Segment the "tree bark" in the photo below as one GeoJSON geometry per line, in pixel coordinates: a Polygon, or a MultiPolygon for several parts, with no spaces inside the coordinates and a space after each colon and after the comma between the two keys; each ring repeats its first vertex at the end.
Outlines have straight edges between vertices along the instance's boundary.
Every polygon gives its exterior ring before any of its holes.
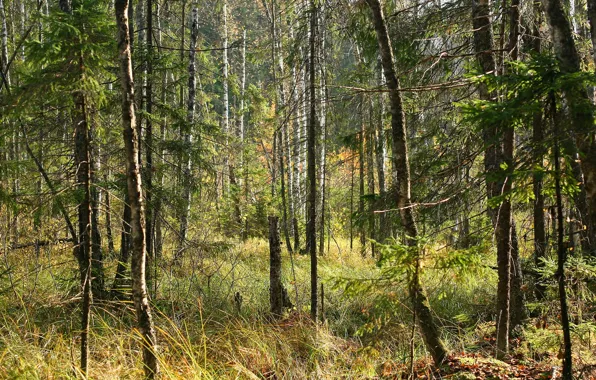
{"type": "Polygon", "coordinates": [[[2,75],[0,87],[1,89],[4,85],[9,92],[10,82],[10,77],[8,69],[8,31],[6,18],[6,14],[4,4],[4,0],[0,0],[0,21],[1,25],[0,36],[1,49],[0,58],[0,75],[2,75]]]}
{"type": "Polygon", "coordinates": [[[153,278],[151,269],[155,264],[155,256],[153,246],[154,239],[153,228],[153,204],[152,200],[153,194],[153,124],[151,116],[153,109],[153,0],[146,0],[146,66],[145,89],[146,101],[145,136],[145,186],[146,214],[146,224],[145,229],[147,257],[147,263],[146,280],[148,284],[148,288],[152,290],[151,281],[157,281],[153,278]]]}
{"type": "Polygon", "coordinates": [[[126,267],[130,258],[131,246],[131,212],[128,194],[126,189],[125,201],[122,220],[122,228],[120,244],[120,252],[114,280],[111,291],[112,297],[119,297],[125,292],[123,292],[125,284],[126,272],[126,267]]]}
{"type": "MultiPolygon", "coordinates": [[[[497,357],[502,358],[508,351],[510,323],[511,237],[511,205],[509,199],[504,199],[499,208],[488,208],[488,213],[495,231],[495,238],[497,246],[498,283],[497,292],[497,357]]],[[[484,163],[486,175],[487,199],[491,199],[501,194],[501,189],[505,195],[511,190],[511,181],[504,178],[499,181],[489,180],[489,176],[497,174],[501,176],[509,174],[501,171],[501,164],[505,159],[508,163],[507,170],[511,170],[513,150],[513,130],[510,126],[501,131],[496,124],[489,124],[483,127],[483,138],[485,146],[485,154],[484,163]],[[503,133],[503,147],[499,137],[499,133],[503,133]]],[[[474,33],[474,45],[478,62],[485,75],[495,75],[497,66],[493,55],[494,45],[490,17],[489,0],[474,0],[472,4],[472,10],[474,33]]],[[[479,98],[486,101],[495,101],[496,94],[490,92],[486,84],[482,82],[479,86],[479,98]]]]}
{"type": "MultiPolygon", "coordinates": [[[[100,206],[102,202],[102,191],[95,185],[91,185],[90,192],[92,228],[91,232],[92,252],[92,288],[93,296],[99,298],[103,298],[105,291],[103,261],[104,261],[100,228],[99,222],[100,218],[100,206]]],[[[89,150],[90,160],[90,183],[95,184],[97,181],[97,176],[101,169],[100,149],[95,137],[95,128],[93,119],[88,132],[90,151],[89,150]]]]}
{"type": "MultiPolygon", "coordinates": [[[[105,215],[106,231],[106,235],[108,243],[108,256],[110,259],[114,257],[115,253],[115,249],[114,242],[112,224],[112,218],[111,197],[109,191],[104,191],[105,205],[105,215]]],[[[107,182],[109,175],[106,175],[103,180],[107,182]]]]}
{"type": "Polygon", "coordinates": [[[587,0],[587,15],[590,27],[590,34],[592,46],[592,52],[593,54],[592,59],[596,65],[596,0],[587,0]]]}
{"type": "Polygon", "coordinates": [[[270,286],[269,290],[270,294],[270,300],[271,312],[274,317],[278,317],[282,315],[283,311],[283,287],[281,277],[281,246],[278,225],[278,216],[269,216],[269,236],[270,258],[270,286]]]}
{"type": "MultiPolygon", "coordinates": [[[[378,236],[378,232],[375,221],[375,184],[375,168],[374,161],[375,139],[375,129],[373,128],[374,108],[372,97],[369,98],[368,111],[368,124],[365,129],[366,172],[367,176],[367,191],[369,199],[366,210],[369,234],[370,238],[374,241],[379,241],[378,236]]],[[[375,258],[375,244],[371,243],[371,255],[375,258]]]]}
{"type": "MultiPolygon", "coordinates": [[[[378,98],[378,114],[377,127],[375,133],[375,145],[377,172],[379,191],[379,198],[375,209],[384,211],[386,208],[386,182],[385,177],[386,141],[385,126],[384,121],[385,107],[384,102],[386,97],[381,93],[378,98]]],[[[379,242],[384,243],[389,236],[391,228],[388,221],[390,220],[385,212],[380,212],[378,219],[379,224],[378,239],[379,242]]],[[[380,73],[380,83],[384,84],[384,78],[381,68],[380,73]]]]}
{"type": "Polygon", "coordinates": [[[415,252],[415,269],[410,279],[409,288],[414,307],[426,346],[437,365],[443,362],[447,355],[447,350],[441,338],[440,329],[432,314],[428,300],[420,279],[421,257],[417,241],[418,233],[414,213],[411,202],[410,175],[406,134],[406,127],[399,81],[394,69],[394,62],[393,53],[382,8],[379,0],[366,0],[371,10],[386,80],[386,84],[388,88],[391,108],[391,122],[393,142],[393,170],[396,181],[394,192],[401,219],[407,236],[407,243],[415,252]]]}
{"type": "Polygon", "coordinates": [[[360,131],[359,130],[358,135],[359,181],[359,186],[358,219],[357,217],[359,234],[361,254],[362,256],[366,256],[366,230],[365,223],[366,219],[365,214],[365,170],[364,147],[364,121],[363,108],[364,108],[362,96],[361,95],[360,104],[360,116],[361,120],[360,131]]]}
{"type": "Polygon", "coordinates": [[[317,49],[319,80],[319,97],[318,101],[319,109],[319,124],[317,141],[318,169],[319,204],[318,222],[319,228],[319,255],[324,255],[325,229],[325,192],[326,156],[327,140],[326,142],[327,126],[327,102],[326,79],[326,47],[325,2],[321,2],[317,11],[317,22],[318,32],[315,36],[315,44],[317,49]]]}
{"type": "MultiPolygon", "coordinates": [[[[534,172],[533,177],[533,188],[534,202],[533,206],[534,244],[534,262],[537,269],[544,269],[544,261],[548,244],[545,219],[545,198],[542,191],[543,187],[543,178],[544,174],[541,172],[534,172]]],[[[533,160],[541,169],[544,165],[544,147],[543,118],[542,111],[534,112],[532,123],[533,160]]],[[[538,19],[532,29],[532,50],[536,53],[540,53],[541,49],[540,33],[541,13],[539,3],[534,4],[534,15],[538,19]]],[[[544,300],[546,291],[546,286],[542,281],[542,277],[538,272],[535,276],[535,287],[534,292],[536,299],[540,301],[544,300]]]]}
{"type": "Polygon", "coordinates": [[[564,343],[562,378],[565,380],[573,380],[572,369],[572,346],[571,341],[569,316],[567,303],[565,265],[567,257],[566,247],[564,241],[563,208],[562,204],[561,183],[560,155],[558,139],[559,140],[558,116],[556,109],[555,95],[551,93],[551,111],[553,120],[555,145],[554,146],[555,186],[556,197],[557,217],[557,272],[555,273],[558,283],[559,298],[561,310],[561,324],[563,332],[564,343]]]}
{"type": "MultiPolygon", "coordinates": [[[[594,117],[590,101],[585,86],[575,83],[563,89],[568,105],[572,131],[574,132],[576,145],[579,151],[581,170],[583,174],[583,180],[588,208],[586,215],[582,217],[587,228],[588,249],[593,255],[596,245],[595,231],[596,225],[596,138],[594,138],[594,117]]],[[[542,0],[552,39],[554,51],[562,73],[569,74],[580,72],[580,58],[573,38],[570,24],[560,0],[542,0]]]]}
{"type": "MultiPolygon", "coordinates": [[[[229,70],[228,53],[228,36],[227,13],[227,0],[223,0],[223,7],[222,11],[223,15],[223,91],[223,132],[225,139],[225,147],[228,148],[229,144],[229,91],[229,75],[228,68],[229,70]]],[[[227,194],[229,189],[229,170],[230,172],[228,155],[224,155],[224,159],[222,173],[223,173],[222,182],[222,194],[227,194]]]]}
{"type": "Polygon", "coordinates": [[[309,121],[307,131],[307,182],[308,186],[307,201],[306,240],[307,251],[310,256],[311,271],[310,275],[311,279],[311,317],[313,321],[318,321],[318,299],[317,295],[318,291],[318,282],[316,244],[316,210],[317,206],[316,155],[317,118],[316,107],[316,79],[315,56],[316,52],[315,41],[317,26],[317,7],[314,0],[310,0],[310,7],[311,11],[310,20],[310,34],[309,43],[310,47],[309,62],[309,77],[310,85],[309,92],[310,110],[309,121]]]}
{"type": "MultiPolygon", "coordinates": [[[[78,260],[82,292],[81,341],[81,372],[86,376],[88,369],[89,348],[88,342],[90,315],[90,309],[92,301],[92,243],[91,239],[92,229],[91,184],[91,176],[90,172],[91,160],[87,111],[84,94],[81,90],[74,93],[75,110],[74,115],[74,128],[75,144],[74,151],[75,169],[77,181],[77,187],[81,195],[78,206],[78,247],[75,251],[78,260]]],[[[79,75],[83,76],[84,66],[82,52],[79,52],[77,71],[79,75]]],[[[72,10],[69,2],[61,1],[60,5],[61,11],[70,14],[72,10]]]]}
{"type": "Polygon", "coordinates": [[[192,126],[194,122],[195,113],[196,83],[196,47],[198,35],[198,9],[193,6],[191,18],[191,28],[188,71],[189,75],[188,84],[187,121],[184,134],[184,140],[187,150],[185,160],[184,177],[183,181],[184,185],[183,196],[185,203],[181,218],[178,247],[175,257],[177,260],[183,253],[187,237],[188,229],[188,222],[190,215],[192,196],[192,160],[190,152],[193,143],[192,132],[192,126]]]}
{"type": "MultiPolygon", "coordinates": [[[[510,254],[511,258],[510,267],[510,330],[513,331],[526,319],[524,294],[522,293],[523,280],[519,255],[519,246],[517,236],[516,225],[513,220],[513,211],[510,211],[511,215],[511,219],[509,223],[510,233],[510,254]]],[[[512,61],[517,61],[519,53],[520,33],[520,0],[512,0],[509,13],[510,25],[507,50],[512,61]]],[[[514,156],[515,132],[513,127],[509,127],[504,135],[504,159],[508,166],[509,175],[513,172],[514,156]]],[[[513,177],[510,175],[506,178],[506,184],[512,188],[513,177]]],[[[512,70],[509,66],[508,70],[512,70]]]]}
{"type": "Polygon", "coordinates": [[[147,291],[145,276],[146,250],[145,241],[145,219],[142,194],[141,177],[138,154],[139,146],[139,137],[136,131],[136,125],[134,103],[134,88],[127,14],[128,0],[115,0],[115,12],[118,31],[118,44],[121,75],[122,93],[122,111],[123,133],[126,155],[127,186],[131,209],[132,235],[132,247],[133,245],[131,272],[133,287],[133,299],[137,315],[138,325],[142,338],[143,361],[146,378],[153,379],[158,375],[158,364],[156,354],[156,338],[147,291]]]}

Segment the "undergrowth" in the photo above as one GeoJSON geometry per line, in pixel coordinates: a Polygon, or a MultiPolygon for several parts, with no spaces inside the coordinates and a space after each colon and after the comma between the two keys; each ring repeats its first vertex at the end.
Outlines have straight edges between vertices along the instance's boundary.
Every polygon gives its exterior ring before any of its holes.
{"type": "MultiPolygon", "coordinates": [[[[315,324],[308,318],[309,272],[309,256],[284,252],[284,284],[295,306],[280,319],[272,321],[268,313],[268,246],[265,240],[254,239],[232,247],[212,245],[187,250],[179,265],[171,266],[164,258],[161,262],[152,302],[159,345],[158,357],[163,377],[170,379],[274,378],[299,379],[371,378],[408,373],[412,352],[417,361],[430,368],[425,349],[416,329],[412,329],[412,318],[404,282],[397,280],[380,288],[347,294],[339,279],[357,279],[365,283],[380,273],[372,258],[361,258],[360,248],[349,249],[346,241],[339,240],[320,261],[320,275],[324,290],[324,321],[315,324]],[[237,292],[243,298],[239,308],[233,297],[237,292]]],[[[21,252],[3,257],[5,268],[10,268],[10,276],[2,275],[0,285],[0,378],[27,379],[77,378],[80,374],[77,368],[80,315],[76,265],[67,246],[54,246],[43,250],[39,256],[23,260],[31,252],[21,252]]],[[[430,247],[425,280],[432,306],[443,327],[445,338],[452,352],[460,354],[476,352],[492,356],[494,329],[492,307],[496,275],[490,267],[491,252],[479,253],[477,270],[464,272],[456,268],[439,267],[449,256],[438,248],[430,247]]],[[[134,328],[135,320],[132,302],[124,300],[96,300],[92,309],[90,378],[113,379],[136,379],[142,376],[140,336],[134,328]]],[[[555,314],[538,321],[549,320],[549,326],[528,324],[515,347],[514,355],[556,364],[556,353],[561,341],[555,314]]],[[[594,324],[578,323],[573,330],[577,358],[593,364],[594,324]]],[[[107,267],[105,279],[112,280],[114,267],[107,267]]]]}

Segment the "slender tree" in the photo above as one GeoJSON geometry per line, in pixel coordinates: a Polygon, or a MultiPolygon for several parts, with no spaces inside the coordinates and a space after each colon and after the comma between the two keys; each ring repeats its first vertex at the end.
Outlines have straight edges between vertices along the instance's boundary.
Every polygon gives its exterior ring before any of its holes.
{"type": "MultiPolygon", "coordinates": [[[[147,115],[145,119],[145,143],[146,147],[145,152],[145,182],[146,218],[145,234],[146,238],[147,254],[147,267],[151,269],[152,265],[156,265],[154,251],[153,247],[154,243],[153,223],[154,214],[153,212],[154,206],[152,201],[153,197],[153,124],[152,116],[153,110],[153,12],[153,0],[146,0],[146,72],[145,83],[146,111],[147,115]]],[[[152,271],[150,269],[146,271],[148,283],[151,278],[152,271]]]]}
{"type": "Polygon", "coordinates": [[[555,275],[557,279],[560,305],[561,312],[560,316],[563,333],[563,363],[562,378],[565,380],[573,380],[572,367],[572,353],[571,332],[567,302],[565,265],[567,257],[567,249],[564,242],[564,226],[561,184],[560,151],[558,142],[560,133],[558,116],[554,94],[551,92],[550,96],[551,113],[554,129],[554,147],[555,187],[556,204],[557,214],[557,270],[555,275]]]}
{"type": "Polygon", "coordinates": [[[192,183],[191,179],[192,167],[192,158],[190,152],[191,146],[193,142],[192,133],[192,126],[195,116],[196,80],[196,47],[198,35],[198,9],[193,6],[191,18],[191,28],[188,71],[189,75],[188,84],[187,117],[187,124],[184,135],[184,141],[186,145],[187,152],[185,158],[183,198],[185,203],[185,207],[183,211],[180,226],[178,249],[176,253],[177,257],[182,254],[188,231],[188,222],[190,214],[192,197],[192,183]]]}
{"type": "Polygon", "coordinates": [[[318,125],[316,101],[316,69],[315,65],[316,45],[315,47],[317,24],[317,6],[314,0],[310,0],[310,30],[309,47],[310,51],[309,56],[309,98],[310,104],[309,119],[307,131],[307,182],[308,186],[307,199],[306,238],[307,251],[310,255],[311,271],[311,317],[314,321],[318,321],[318,279],[316,245],[316,210],[317,206],[316,199],[317,186],[316,181],[316,138],[318,125]]]}
{"type": "MultiPolygon", "coordinates": [[[[497,248],[498,281],[497,296],[497,357],[501,358],[508,352],[510,325],[511,265],[512,217],[510,200],[505,198],[498,208],[488,207],[488,213],[495,230],[495,237],[497,248]]],[[[484,165],[487,178],[486,182],[487,196],[489,200],[501,194],[507,194],[511,189],[511,181],[501,178],[509,174],[501,172],[501,164],[505,164],[508,172],[512,171],[513,139],[513,130],[511,125],[504,129],[500,128],[498,123],[489,123],[483,127],[483,141],[485,145],[484,165]],[[488,176],[501,177],[500,181],[496,181],[488,176]]],[[[475,0],[472,4],[472,13],[474,32],[474,45],[477,59],[483,73],[487,75],[495,75],[497,71],[497,66],[493,52],[494,48],[493,34],[490,19],[490,5],[488,0],[475,0]]],[[[486,101],[496,101],[497,94],[489,89],[486,84],[482,83],[479,86],[479,98],[486,101]]]]}
{"type": "Polygon", "coordinates": [[[447,350],[441,338],[440,331],[431,311],[426,293],[422,285],[420,275],[420,251],[418,247],[418,232],[414,212],[411,201],[411,189],[410,172],[406,134],[406,126],[399,80],[395,72],[392,46],[389,38],[384,14],[379,0],[366,0],[372,12],[372,18],[377,37],[385,77],[390,99],[394,177],[397,182],[394,186],[394,192],[402,223],[407,236],[406,243],[416,251],[415,264],[416,269],[409,280],[409,288],[414,308],[425,343],[436,364],[441,364],[447,355],[447,350]]]}
{"type": "Polygon", "coordinates": [[[146,256],[145,233],[145,219],[142,192],[140,167],[138,158],[139,138],[136,129],[136,121],[134,105],[134,87],[130,46],[130,36],[128,26],[128,0],[116,0],[114,5],[118,32],[118,44],[122,90],[122,111],[123,133],[126,155],[127,185],[131,211],[133,253],[132,258],[131,273],[133,284],[133,298],[142,340],[143,361],[145,369],[145,378],[154,379],[158,373],[158,363],[156,355],[156,338],[147,291],[145,272],[146,256]]]}

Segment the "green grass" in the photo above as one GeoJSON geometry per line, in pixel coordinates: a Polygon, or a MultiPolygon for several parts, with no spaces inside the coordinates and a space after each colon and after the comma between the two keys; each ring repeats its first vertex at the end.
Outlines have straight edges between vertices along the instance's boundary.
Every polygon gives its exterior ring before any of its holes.
{"type": "MultiPolygon", "coordinates": [[[[160,264],[157,296],[153,301],[159,348],[158,356],[163,377],[169,379],[244,379],[267,378],[307,379],[368,378],[408,370],[412,331],[416,358],[426,358],[426,352],[417,331],[413,330],[407,295],[402,280],[381,289],[375,288],[346,297],[342,286],[334,286],[338,278],[369,279],[379,274],[373,259],[362,259],[358,246],[351,252],[346,241],[340,239],[320,261],[320,278],[325,288],[325,323],[315,324],[309,319],[310,263],[308,256],[283,254],[284,283],[295,306],[279,321],[268,319],[268,246],[265,240],[254,239],[227,249],[200,248],[187,250],[180,266],[170,268],[164,263],[160,264]],[[233,300],[236,291],[244,298],[239,313],[233,300]]],[[[7,275],[0,278],[0,379],[63,379],[80,377],[77,367],[80,314],[76,265],[67,246],[56,246],[44,251],[40,257],[23,260],[30,252],[11,253],[5,260],[4,267],[10,267],[13,288],[7,275]]],[[[466,273],[453,269],[433,269],[434,255],[445,255],[438,249],[429,257],[425,281],[433,308],[443,326],[446,340],[453,353],[476,351],[491,355],[490,337],[494,332],[491,314],[496,279],[492,269],[466,273]]],[[[142,376],[140,337],[136,330],[132,303],[125,301],[98,301],[93,305],[90,342],[91,352],[90,378],[107,379],[135,379],[142,376]]],[[[526,338],[517,350],[526,356],[547,359],[544,352],[555,348],[561,333],[556,329],[533,329],[530,325],[524,332],[526,338]]],[[[577,333],[578,353],[594,342],[590,328],[584,325],[581,336],[577,333]]],[[[114,265],[105,268],[108,284],[113,279],[114,265]]]]}

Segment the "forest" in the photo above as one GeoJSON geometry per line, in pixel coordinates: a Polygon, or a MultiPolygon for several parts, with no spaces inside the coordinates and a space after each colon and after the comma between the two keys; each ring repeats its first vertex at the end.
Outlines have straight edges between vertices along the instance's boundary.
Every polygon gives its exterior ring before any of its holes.
{"type": "Polygon", "coordinates": [[[256,0],[0,0],[0,379],[596,379],[596,0],[256,0]]]}

